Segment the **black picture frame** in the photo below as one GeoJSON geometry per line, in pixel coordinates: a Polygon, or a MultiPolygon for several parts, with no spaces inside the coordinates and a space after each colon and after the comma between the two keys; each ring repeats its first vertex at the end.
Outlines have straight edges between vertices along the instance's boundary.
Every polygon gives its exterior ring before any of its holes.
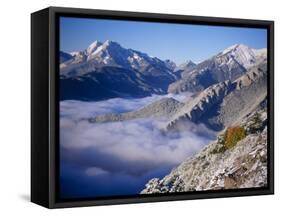
{"type": "Polygon", "coordinates": [[[83,9],[55,7],[50,7],[31,14],[31,201],[48,208],[57,208],[102,205],[152,202],[214,198],[274,194],[274,21],[221,18],[165,14],[145,13],[118,11],[83,9]],[[267,36],[268,58],[268,112],[269,119],[268,130],[268,184],[266,188],[239,189],[215,191],[202,191],[179,193],[127,196],[129,197],[111,197],[100,199],[91,200],[87,199],[83,200],[63,200],[58,197],[59,186],[58,182],[59,174],[59,120],[58,116],[59,112],[59,98],[58,94],[59,90],[59,63],[59,54],[58,50],[59,44],[59,33],[58,20],[59,16],[81,17],[125,20],[143,21],[150,22],[179,23],[202,25],[225,26],[231,26],[253,28],[267,28],[267,36]]]}

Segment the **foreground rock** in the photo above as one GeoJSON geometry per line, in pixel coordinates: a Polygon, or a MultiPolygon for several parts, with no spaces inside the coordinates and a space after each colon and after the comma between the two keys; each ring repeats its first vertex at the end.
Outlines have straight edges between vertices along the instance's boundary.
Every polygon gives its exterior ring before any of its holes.
{"type": "Polygon", "coordinates": [[[195,156],[187,160],[162,179],[155,178],[150,180],[146,185],[144,190],[140,191],[143,194],[192,191],[211,190],[242,188],[265,187],[267,184],[267,126],[266,128],[267,117],[266,110],[262,109],[253,113],[242,121],[239,126],[247,131],[246,137],[239,141],[232,147],[227,149],[221,142],[221,136],[219,137],[217,142],[211,144],[206,147],[199,153],[195,156]]]}

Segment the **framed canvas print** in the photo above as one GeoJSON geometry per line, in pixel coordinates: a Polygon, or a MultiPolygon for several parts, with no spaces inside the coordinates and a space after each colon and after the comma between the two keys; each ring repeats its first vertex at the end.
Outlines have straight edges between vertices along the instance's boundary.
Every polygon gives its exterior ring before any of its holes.
{"type": "Polygon", "coordinates": [[[273,194],[273,161],[273,70],[274,60],[273,21],[217,18],[129,12],[51,7],[31,14],[32,95],[31,192],[32,202],[51,208],[145,202],[273,194]]]}

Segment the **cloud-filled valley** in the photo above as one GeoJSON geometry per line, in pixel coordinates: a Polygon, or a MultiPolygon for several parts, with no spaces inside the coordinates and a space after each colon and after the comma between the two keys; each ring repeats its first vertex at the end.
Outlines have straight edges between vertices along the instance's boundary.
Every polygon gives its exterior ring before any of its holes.
{"type": "Polygon", "coordinates": [[[178,95],[156,95],[139,99],[126,99],[116,98],[103,101],[93,102],[73,101],[60,101],[60,157],[62,194],[68,197],[78,197],[116,195],[132,195],[140,192],[146,182],[153,177],[163,177],[173,168],[189,157],[195,154],[213,139],[215,139],[215,133],[207,128],[203,125],[197,125],[193,123],[188,123],[189,130],[182,132],[177,132],[166,134],[161,129],[162,121],[150,118],[116,122],[98,123],[91,123],[87,120],[92,116],[113,113],[121,113],[139,109],[144,106],[164,97],[173,97],[180,101],[185,101],[190,98],[190,94],[178,95]]]}

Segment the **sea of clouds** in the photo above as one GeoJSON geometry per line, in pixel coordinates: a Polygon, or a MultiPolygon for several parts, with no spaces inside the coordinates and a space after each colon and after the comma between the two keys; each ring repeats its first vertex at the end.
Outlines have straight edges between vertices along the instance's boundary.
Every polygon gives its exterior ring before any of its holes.
{"type": "Polygon", "coordinates": [[[162,177],[170,172],[175,167],[189,157],[193,155],[214,139],[215,133],[206,128],[204,125],[196,125],[192,123],[188,123],[186,131],[168,134],[164,134],[161,128],[159,120],[153,119],[139,119],[120,122],[98,123],[91,123],[87,120],[93,116],[110,113],[120,113],[140,109],[140,108],[164,97],[173,97],[180,101],[185,101],[190,98],[190,94],[178,95],[153,96],[140,99],[126,99],[116,98],[98,102],[64,101],[60,101],[60,150],[61,184],[62,194],[65,198],[70,197],[88,197],[122,195],[131,195],[139,193],[144,187],[145,183],[150,179],[156,177],[162,177]]]}

